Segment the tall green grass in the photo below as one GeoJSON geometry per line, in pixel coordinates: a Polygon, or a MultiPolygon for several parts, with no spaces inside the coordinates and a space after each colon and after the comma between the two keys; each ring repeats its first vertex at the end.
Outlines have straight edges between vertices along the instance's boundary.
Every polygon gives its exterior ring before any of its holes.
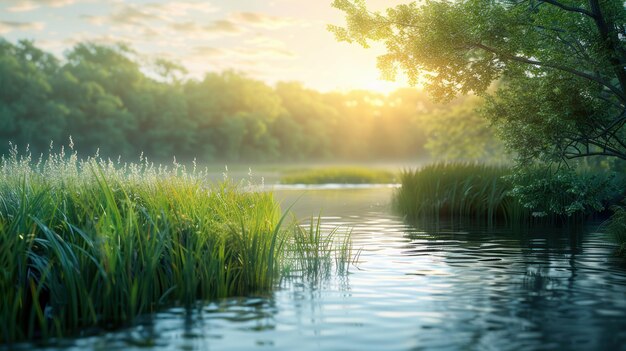
{"type": "Polygon", "coordinates": [[[509,167],[469,163],[435,163],[416,170],[408,170],[401,173],[400,180],[402,185],[394,195],[394,208],[413,220],[425,217],[434,218],[446,217],[453,219],[475,219],[491,223],[500,220],[508,222],[518,222],[530,216],[530,211],[524,208],[508,194],[512,187],[503,177],[510,174],[509,167]]]}
{"type": "Polygon", "coordinates": [[[612,241],[618,245],[617,254],[623,257],[626,257],[626,208],[622,206],[612,206],[613,214],[609,220],[606,223],[605,229],[612,241]]]}
{"type": "Polygon", "coordinates": [[[392,172],[381,170],[359,167],[331,167],[327,168],[320,168],[300,170],[295,170],[289,171],[282,175],[281,179],[281,183],[286,184],[327,184],[331,183],[336,184],[384,184],[396,182],[396,175],[392,172]]]}
{"type": "MultiPolygon", "coordinates": [[[[62,152],[36,161],[18,155],[14,148],[12,154],[0,160],[0,313],[0,344],[31,338],[68,335],[86,326],[114,327],[124,324],[141,314],[172,304],[192,304],[195,300],[267,292],[278,284],[285,266],[302,266],[308,269],[319,269],[307,265],[305,254],[286,254],[301,249],[292,233],[300,233],[301,227],[291,223],[285,226],[281,210],[271,193],[244,191],[234,184],[207,184],[205,172],[175,164],[169,167],[154,165],[142,158],[140,163],[125,164],[95,157],[82,160],[62,152]]],[[[327,250],[322,246],[312,246],[306,250],[327,250]]]]}
{"type": "Polygon", "coordinates": [[[333,267],[340,273],[344,273],[348,271],[351,264],[355,263],[360,253],[354,254],[352,250],[351,232],[343,232],[337,227],[325,233],[322,228],[321,216],[316,219],[311,218],[308,225],[298,225],[293,228],[293,244],[291,253],[294,257],[292,271],[299,272],[301,275],[314,281],[318,281],[322,278],[327,277],[331,272],[333,267]]]}

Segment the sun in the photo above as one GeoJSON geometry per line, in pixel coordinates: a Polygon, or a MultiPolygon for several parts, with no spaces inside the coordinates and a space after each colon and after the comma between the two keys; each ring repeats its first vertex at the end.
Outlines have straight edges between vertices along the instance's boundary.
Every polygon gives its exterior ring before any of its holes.
{"type": "Polygon", "coordinates": [[[397,82],[388,81],[379,79],[375,79],[367,82],[364,84],[363,89],[375,92],[384,94],[388,94],[397,89],[401,87],[397,82]]]}
{"type": "MultiPolygon", "coordinates": [[[[365,81],[360,84],[360,86],[363,89],[387,95],[399,89],[412,87],[407,80],[400,77],[397,80],[393,81],[384,80],[379,78],[365,81]]],[[[418,84],[417,88],[422,88],[422,86],[418,84]]]]}

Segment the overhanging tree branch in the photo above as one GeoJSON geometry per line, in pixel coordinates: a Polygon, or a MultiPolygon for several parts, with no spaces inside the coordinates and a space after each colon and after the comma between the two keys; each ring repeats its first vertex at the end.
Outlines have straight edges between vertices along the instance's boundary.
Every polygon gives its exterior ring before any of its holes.
{"type": "Polygon", "coordinates": [[[500,59],[505,60],[510,60],[531,65],[556,69],[565,72],[581,77],[599,84],[605,87],[615,94],[621,101],[626,102],[626,95],[619,89],[600,77],[562,65],[534,60],[523,57],[500,52],[500,51],[480,43],[469,44],[473,47],[479,48],[494,54],[500,59]]]}
{"type": "Polygon", "coordinates": [[[598,0],[588,0],[594,16],[594,21],[601,39],[601,45],[606,53],[608,59],[613,68],[615,74],[618,79],[622,91],[626,93],[626,71],[621,67],[626,61],[623,45],[620,44],[620,40],[614,29],[615,25],[610,18],[605,16],[598,0]]]}
{"type": "Polygon", "coordinates": [[[591,12],[583,8],[576,7],[567,5],[559,2],[555,0],[543,0],[539,2],[542,3],[546,3],[560,8],[566,11],[579,13],[588,16],[592,18],[595,18],[594,14],[591,12]]]}

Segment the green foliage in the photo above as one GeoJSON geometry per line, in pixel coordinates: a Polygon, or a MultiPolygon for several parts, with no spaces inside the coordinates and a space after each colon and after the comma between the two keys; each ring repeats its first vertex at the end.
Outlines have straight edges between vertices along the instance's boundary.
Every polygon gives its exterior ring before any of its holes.
{"type": "Polygon", "coordinates": [[[394,183],[396,177],[393,173],[388,171],[357,167],[336,167],[332,168],[322,168],[302,170],[287,171],[281,178],[281,183],[286,184],[325,184],[329,183],[344,184],[379,184],[394,183]]]}
{"type": "Polygon", "coordinates": [[[620,194],[613,175],[600,171],[575,172],[571,169],[560,169],[554,172],[549,172],[543,167],[515,170],[511,167],[469,163],[437,163],[412,171],[405,171],[400,177],[402,186],[394,196],[394,203],[397,210],[411,219],[426,217],[472,218],[491,223],[500,220],[510,223],[529,222],[531,218],[544,217],[548,220],[574,218],[578,218],[602,211],[620,194]]]}
{"type": "Polygon", "coordinates": [[[450,99],[459,94],[489,95],[489,88],[497,81],[496,92],[489,98],[485,113],[500,131],[507,146],[525,163],[540,159],[550,162],[597,155],[626,159],[626,72],[626,36],[624,32],[626,9],[620,0],[566,1],[562,0],[540,1],[486,1],[480,0],[415,2],[390,8],[383,13],[369,11],[363,0],[335,0],[332,5],[346,13],[346,27],[329,26],[338,39],[368,46],[370,41],[383,41],[388,52],[379,57],[378,65],[387,77],[392,78],[402,69],[413,83],[424,82],[434,96],[441,99],[450,99]]]}
{"type": "Polygon", "coordinates": [[[489,122],[480,116],[477,110],[483,106],[483,100],[476,97],[466,97],[452,101],[444,109],[438,110],[419,116],[427,136],[425,147],[434,159],[438,159],[450,161],[481,160],[504,162],[510,159],[510,153],[506,152],[501,141],[495,137],[493,129],[489,127],[489,122]]]}
{"type": "Polygon", "coordinates": [[[553,172],[545,167],[520,169],[510,177],[515,185],[511,192],[525,207],[533,210],[535,215],[542,216],[549,214],[554,214],[570,216],[576,214],[589,214],[604,210],[607,203],[613,198],[618,191],[613,175],[606,172],[576,172],[570,168],[561,168],[553,172]]]}
{"type": "MultiPolygon", "coordinates": [[[[182,66],[162,60],[149,64],[142,62],[130,48],[121,45],[111,46],[82,43],[67,51],[65,59],[61,61],[24,40],[14,44],[0,40],[0,141],[0,153],[8,152],[8,141],[21,145],[28,145],[35,155],[46,152],[50,141],[65,141],[71,135],[84,156],[96,154],[108,157],[144,155],[160,161],[169,160],[174,154],[181,160],[218,161],[254,161],[348,159],[352,160],[407,159],[423,157],[425,144],[431,140],[452,140],[463,147],[459,157],[470,158],[476,156],[475,147],[465,150],[465,146],[491,144],[492,137],[483,124],[463,123],[475,119],[461,101],[455,108],[467,111],[458,113],[429,102],[423,92],[413,89],[400,90],[387,96],[373,92],[321,93],[304,87],[298,83],[279,83],[274,87],[236,72],[209,73],[201,79],[184,79],[182,66]],[[454,125],[472,127],[472,134],[447,133],[446,121],[453,121],[454,125]],[[441,120],[426,116],[444,116],[441,120]]],[[[431,153],[439,157],[441,147],[431,148],[431,153]]]]}
{"type": "MultiPolygon", "coordinates": [[[[626,160],[626,38],[624,31],[626,11],[622,1],[614,0],[567,1],[561,0],[539,1],[484,1],[480,0],[415,2],[390,8],[383,13],[369,11],[363,0],[335,0],[332,5],[346,13],[346,27],[329,26],[339,40],[358,43],[366,47],[370,41],[383,41],[388,52],[379,57],[379,67],[386,76],[393,79],[401,69],[414,84],[421,80],[436,98],[449,100],[460,94],[471,94],[487,97],[482,112],[497,129],[506,147],[517,156],[518,168],[513,179],[517,185],[512,192],[526,207],[534,209],[537,214],[571,215],[601,210],[605,200],[611,196],[611,181],[607,177],[578,175],[572,170],[564,170],[551,174],[550,164],[557,163],[564,167],[568,160],[593,156],[626,160]],[[535,164],[548,165],[542,170],[535,170],[535,164]]],[[[427,147],[442,147],[436,138],[427,147]]]]}
{"type": "MultiPolygon", "coordinates": [[[[62,151],[34,164],[29,157],[20,157],[13,148],[10,156],[0,160],[0,319],[5,322],[0,328],[0,343],[10,343],[17,340],[66,335],[88,326],[113,327],[127,322],[143,313],[150,313],[161,307],[176,304],[190,304],[197,300],[267,292],[278,284],[286,267],[301,267],[306,270],[320,268],[305,262],[317,249],[326,255],[326,236],[317,227],[312,235],[295,224],[284,226],[285,218],[271,193],[243,191],[233,184],[207,184],[205,173],[176,164],[169,166],[155,166],[144,159],[138,164],[119,164],[95,158],[79,160],[76,153],[67,155],[62,151]],[[314,235],[319,239],[306,247],[306,254],[300,251],[299,236],[314,235]]],[[[344,267],[350,249],[344,244],[340,267],[344,267]]],[[[306,271],[305,276],[319,274],[306,271]]]]}
{"type": "Polygon", "coordinates": [[[622,206],[612,206],[613,214],[606,224],[605,229],[612,239],[618,246],[617,253],[621,256],[626,257],[626,209],[622,206]]]}
{"type": "Polygon", "coordinates": [[[523,208],[509,193],[512,188],[511,184],[502,177],[510,174],[511,169],[507,167],[470,163],[436,163],[413,171],[409,170],[402,173],[400,178],[402,186],[394,196],[394,207],[401,213],[411,219],[447,217],[453,219],[473,219],[490,223],[500,220],[510,223],[516,223],[528,217],[529,211],[523,208]]]}
{"type": "MultiPolygon", "coordinates": [[[[55,58],[37,49],[29,42],[24,42],[19,47],[0,40],[0,140],[27,141],[33,150],[37,150],[48,145],[51,139],[65,138],[63,131],[67,124],[66,117],[68,112],[66,107],[58,102],[51,99],[52,87],[48,78],[56,64],[55,58]]],[[[9,145],[1,145],[5,148],[9,145]]]]}

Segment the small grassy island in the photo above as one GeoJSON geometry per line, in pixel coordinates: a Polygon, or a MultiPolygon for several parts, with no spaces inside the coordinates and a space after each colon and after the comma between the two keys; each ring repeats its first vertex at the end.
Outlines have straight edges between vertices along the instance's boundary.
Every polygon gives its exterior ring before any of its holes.
{"type": "Polygon", "coordinates": [[[401,176],[402,186],[396,194],[394,204],[397,210],[412,220],[422,217],[432,217],[469,218],[492,223],[497,220],[508,222],[519,220],[519,217],[529,213],[517,201],[510,196],[511,184],[502,178],[510,173],[510,168],[503,166],[494,166],[471,163],[440,163],[428,165],[420,169],[404,171],[401,176]]]}
{"type": "Polygon", "coordinates": [[[377,184],[385,184],[394,183],[398,180],[396,174],[387,170],[375,169],[363,167],[356,167],[330,167],[295,170],[286,171],[281,178],[281,183],[286,184],[377,184]]]}
{"type": "Polygon", "coordinates": [[[76,155],[57,154],[35,164],[28,158],[21,158],[13,153],[0,162],[0,269],[2,276],[0,283],[0,319],[7,323],[0,337],[2,343],[32,338],[68,335],[89,326],[109,328],[124,324],[141,314],[152,312],[161,307],[215,298],[268,292],[276,286],[285,272],[301,272],[303,276],[315,276],[334,265],[344,272],[351,260],[349,236],[321,235],[319,224],[302,227],[292,221],[288,225],[271,193],[248,191],[235,184],[207,184],[204,172],[175,164],[169,167],[156,166],[145,160],[137,164],[121,164],[94,158],[79,160],[76,155]]]}
{"type": "Polygon", "coordinates": [[[589,218],[606,218],[608,214],[606,210],[610,208],[613,212],[601,227],[619,247],[617,253],[621,255],[626,255],[626,212],[619,202],[624,196],[624,178],[606,171],[586,169],[577,173],[571,170],[560,170],[554,173],[548,173],[541,169],[532,169],[515,173],[512,167],[506,166],[475,163],[453,162],[451,163],[435,163],[413,170],[404,171],[400,176],[401,186],[395,194],[393,202],[396,211],[410,220],[444,218],[455,221],[476,221],[489,224],[495,223],[513,225],[536,223],[548,223],[555,224],[575,221],[579,223],[589,218]]]}

